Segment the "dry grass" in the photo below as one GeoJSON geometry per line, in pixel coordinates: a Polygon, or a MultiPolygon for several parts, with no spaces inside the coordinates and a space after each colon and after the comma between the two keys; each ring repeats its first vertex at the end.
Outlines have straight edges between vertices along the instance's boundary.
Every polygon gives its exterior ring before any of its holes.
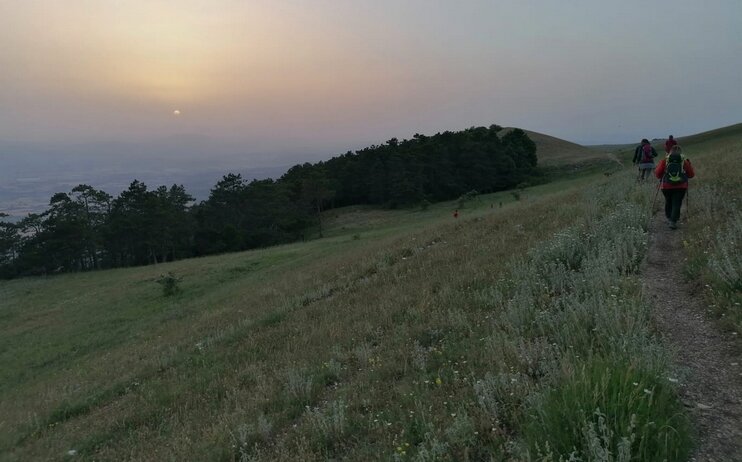
{"type": "MultiPolygon", "coordinates": [[[[354,417],[348,431],[358,430],[358,411],[380,409],[398,398],[397,381],[405,391],[415,340],[426,349],[442,346],[451,334],[451,322],[467,333],[466,288],[492,283],[506,262],[570,221],[581,210],[574,191],[527,203],[530,220],[512,213],[509,208],[484,209],[481,215],[455,221],[448,216],[426,229],[413,228],[375,239],[341,237],[259,251],[183,261],[168,265],[2,282],[2,402],[3,428],[1,446],[8,459],[59,458],[72,448],[85,457],[118,458],[124,453],[139,459],[239,459],[249,445],[253,454],[294,454],[295,444],[321,459],[327,448],[308,426],[307,407],[322,409],[340,399],[350,406],[346,414],[354,417]],[[183,277],[182,293],[165,299],[154,280],[166,270],[183,277]],[[270,423],[270,431],[243,430],[259,428],[258,415],[270,423]],[[566,204],[558,210],[551,207],[553,199],[566,204]]],[[[382,454],[392,447],[398,427],[379,426],[380,435],[357,449],[382,454]]],[[[346,440],[341,448],[350,454],[355,450],[346,440]]],[[[440,367],[440,357],[428,367],[440,367]]]]}
{"type": "MultiPolygon", "coordinates": [[[[451,204],[435,205],[427,211],[355,212],[352,221],[340,215],[328,220],[330,238],[251,252],[188,260],[160,266],[0,282],[0,451],[6,460],[63,459],[70,449],[83,459],[190,460],[492,460],[536,457],[548,438],[533,438],[551,425],[542,412],[566,396],[586,407],[574,415],[576,431],[559,438],[562,444],[576,437],[579,448],[614,450],[624,437],[647,442],[653,437],[625,424],[625,419],[662,418],[682,426],[682,412],[673,418],[676,403],[672,385],[655,383],[665,364],[664,354],[648,328],[646,304],[642,301],[635,271],[646,241],[643,226],[649,199],[644,189],[632,187],[631,172],[606,178],[601,175],[528,189],[519,201],[486,196],[455,221],[450,215],[451,204]],[[631,399],[611,401],[621,418],[600,420],[608,411],[581,395],[592,379],[631,399]],[[168,270],[183,278],[181,293],[165,298],[154,280],[168,270]],[[646,406],[642,393],[622,393],[635,382],[662,395],[662,407],[646,406]],[[627,374],[606,374],[596,364],[623,371],[627,374]],[[608,433],[616,436],[604,447],[597,447],[608,433]]],[[[558,459],[558,441],[550,441],[550,457],[558,459]]],[[[645,455],[629,443],[629,452],[645,455]]]]}

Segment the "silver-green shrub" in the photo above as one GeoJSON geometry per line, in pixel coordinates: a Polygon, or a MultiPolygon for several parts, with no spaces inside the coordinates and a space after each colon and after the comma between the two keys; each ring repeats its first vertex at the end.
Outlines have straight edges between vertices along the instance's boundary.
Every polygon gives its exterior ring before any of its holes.
{"type": "MultiPolygon", "coordinates": [[[[561,231],[528,253],[528,258],[511,264],[508,276],[491,288],[479,292],[475,300],[496,314],[493,324],[499,332],[485,339],[495,363],[510,364],[509,370],[499,365],[473,385],[480,410],[492,420],[512,424],[526,420],[528,431],[522,457],[528,458],[538,454],[545,460],[586,460],[627,461],[637,457],[683,454],[687,450],[685,416],[677,411],[678,403],[670,387],[663,387],[662,399],[652,407],[642,406],[642,418],[662,420],[677,425],[678,433],[662,433],[670,439],[667,453],[663,453],[650,431],[637,436],[628,428],[638,399],[634,393],[633,377],[662,377],[667,367],[667,359],[658,340],[651,331],[651,309],[641,294],[639,280],[636,276],[647,250],[647,219],[649,212],[648,188],[634,188],[630,177],[626,176],[587,191],[591,205],[582,223],[561,231]],[[595,414],[596,402],[613,413],[620,409],[621,419],[595,414]],[[556,411],[566,411],[564,422],[548,417],[556,411]],[[591,390],[602,389],[612,393],[599,399],[591,390]],[[605,373],[602,368],[616,368],[615,373],[605,373]],[[581,385],[580,376],[591,382],[581,385]],[[573,425],[573,430],[560,427],[573,425]]],[[[735,267],[727,257],[719,259],[719,271],[733,276],[735,267]]]]}
{"type": "Polygon", "coordinates": [[[742,291],[742,213],[737,211],[730,218],[727,224],[717,232],[712,253],[709,255],[708,264],[709,268],[718,279],[725,285],[727,290],[734,291],[742,291]]]}

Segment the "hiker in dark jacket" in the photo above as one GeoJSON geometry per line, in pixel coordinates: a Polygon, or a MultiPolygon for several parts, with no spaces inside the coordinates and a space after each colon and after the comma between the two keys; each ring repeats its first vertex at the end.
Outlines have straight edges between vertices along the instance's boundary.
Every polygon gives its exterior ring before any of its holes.
{"type": "Polygon", "coordinates": [[[682,148],[678,145],[673,146],[670,154],[666,158],[661,160],[655,171],[655,176],[662,181],[660,186],[665,197],[665,215],[668,221],[668,224],[671,229],[676,229],[682,203],[688,188],[688,179],[695,176],[694,170],[689,160],[682,153],[682,148]]]}
{"type": "Polygon", "coordinates": [[[665,145],[665,150],[666,154],[670,154],[672,150],[673,147],[678,144],[676,140],[674,139],[673,135],[669,135],[669,138],[666,140],[665,145]]]}
{"type": "Polygon", "coordinates": [[[647,139],[643,139],[640,145],[635,148],[634,154],[633,163],[638,165],[639,171],[639,176],[637,181],[643,181],[651,175],[651,171],[655,168],[654,161],[654,157],[657,157],[657,152],[651,145],[651,144],[647,139]]]}

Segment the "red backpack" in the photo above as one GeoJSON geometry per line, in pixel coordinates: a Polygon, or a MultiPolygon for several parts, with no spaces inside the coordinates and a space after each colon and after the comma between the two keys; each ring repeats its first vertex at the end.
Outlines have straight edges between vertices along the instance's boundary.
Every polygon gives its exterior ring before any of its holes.
{"type": "Polygon", "coordinates": [[[642,163],[644,163],[653,162],[652,150],[652,146],[649,144],[645,144],[642,148],[642,163]]]}

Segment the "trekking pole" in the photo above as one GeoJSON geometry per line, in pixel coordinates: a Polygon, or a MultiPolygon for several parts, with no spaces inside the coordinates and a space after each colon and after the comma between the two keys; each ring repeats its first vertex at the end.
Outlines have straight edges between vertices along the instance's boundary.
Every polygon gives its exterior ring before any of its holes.
{"type": "Polygon", "coordinates": [[[656,192],[654,196],[650,210],[650,217],[654,211],[655,204],[659,193],[662,182],[662,179],[660,179],[657,186],[656,192]]]}
{"type": "Polygon", "coordinates": [[[648,231],[651,226],[651,222],[657,197],[658,196],[661,184],[661,179],[660,179],[653,199],[651,205],[648,215],[647,224],[647,229],[648,231]]]}
{"type": "Polygon", "coordinates": [[[686,191],[686,222],[690,221],[689,220],[690,215],[689,210],[689,189],[690,189],[689,187],[686,191]]]}

